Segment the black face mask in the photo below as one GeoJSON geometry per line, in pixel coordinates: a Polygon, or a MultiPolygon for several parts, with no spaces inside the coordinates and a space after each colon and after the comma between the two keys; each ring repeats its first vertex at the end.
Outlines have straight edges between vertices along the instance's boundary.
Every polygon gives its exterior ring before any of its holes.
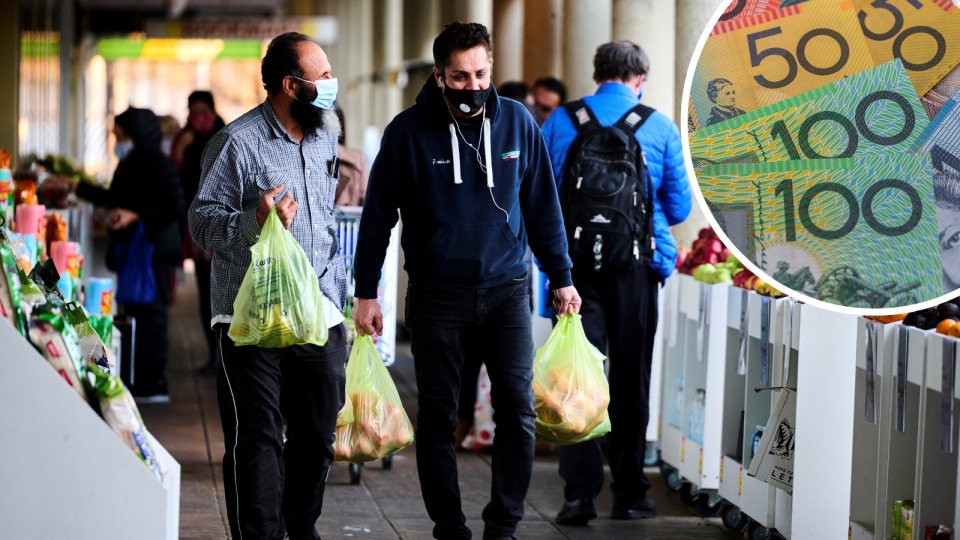
{"type": "Polygon", "coordinates": [[[442,89],[442,93],[459,112],[467,116],[472,116],[478,113],[483,107],[493,87],[492,82],[486,89],[476,90],[458,90],[450,88],[444,80],[442,89]]]}

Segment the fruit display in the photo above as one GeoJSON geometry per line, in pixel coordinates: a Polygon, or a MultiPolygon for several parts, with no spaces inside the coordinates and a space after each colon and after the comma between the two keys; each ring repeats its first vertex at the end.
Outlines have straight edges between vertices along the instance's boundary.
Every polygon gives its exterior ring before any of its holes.
{"type": "Polygon", "coordinates": [[[693,271],[698,267],[705,264],[716,265],[727,260],[729,253],[712,228],[706,227],[699,232],[698,239],[693,242],[691,251],[685,254],[682,258],[678,255],[677,270],[681,273],[689,275],[693,275],[693,271]]]}
{"type": "Polygon", "coordinates": [[[733,254],[728,252],[725,261],[714,265],[709,263],[701,265],[693,271],[692,276],[699,281],[710,284],[729,282],[733,280],[733,276],[743,268],[739,261],[733,254]]]}
{"type": "Polygon", "coordinates": [[[371,336],[365,335],[356,338],[346,367],[345,404],[338,414],[334,445],[335,461],[345,461],[356,464],[376,460],[399,451],[413,442],[413,428],[403,408],[396,388],[376,349],[371,336]]]}
{"type": "MultiPolygon", "coordinates": [[[[900,317],[903,325],[915,327],[924,330],[934,330],[938,333],[955,337],[960,337],[960,325],[956,324],[960,321],[960,297],[948,301],[935,307],[931,307],[904,315],[896,315],[887,317],[900,317]]],[[[878,317],[867,317],[882,322],[887,322],[878,317]]]]}
{"type": "Polygon", "coordinates": [[[535,358],[533,388],[535,400],[537,442],[556,444],[572,444],[600,436],[610,430],[607,408],[610,399],[609,388],[603,369],[603,355],[587,340],[578,314],[560,319],[544,346],[539,349],[535,358]]]}

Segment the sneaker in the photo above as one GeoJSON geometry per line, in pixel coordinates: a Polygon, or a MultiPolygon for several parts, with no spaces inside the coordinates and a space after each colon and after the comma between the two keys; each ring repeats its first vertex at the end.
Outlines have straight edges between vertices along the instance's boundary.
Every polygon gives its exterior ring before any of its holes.
{"type": "Polygon", "coordinates": [[[651,499],[646,498],[641,502],[628,507],[620,507],[614,506],[611,515],[611,519],[618,520],[634,520],[654,518],[658,515],[655,504],[651,499]]]}
{"type": "Polygon", "coordinates": [[[598,516],[592,499],[584,499],[573,501],[565,501],[556,518],[554,523],[566,525],[583,526],[598,516]]]}

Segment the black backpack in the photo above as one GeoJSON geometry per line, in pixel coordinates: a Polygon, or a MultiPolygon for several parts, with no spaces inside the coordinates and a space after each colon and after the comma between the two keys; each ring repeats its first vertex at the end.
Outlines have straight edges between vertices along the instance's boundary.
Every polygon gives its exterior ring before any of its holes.
{"type": "Polygon", "coordinates": [[[655,110],[638,103],[612,126],[605,127],[600,124],[587,104],[582,99],[564,105],[578,132],[566,158],[563,186],[560,196],[569,247],[569,253],[575,267],[590,267],[597,271],[607,268],[621,270],[635,269],[650,263],[655,247],[653,228],[653,189],[644,154],[635,136],[636,132],[655,110]]]}

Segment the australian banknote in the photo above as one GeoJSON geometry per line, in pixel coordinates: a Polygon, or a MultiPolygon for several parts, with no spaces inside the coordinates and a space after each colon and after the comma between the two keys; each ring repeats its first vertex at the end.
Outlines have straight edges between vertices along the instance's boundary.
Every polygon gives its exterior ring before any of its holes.
{"type": "Polygon", "coordinates": [[[766,162],[864,156],[908,152],[929,123],[906,70],[898,59],[877,67],[774,104],[699,130],[689,135],[690,151],[695,168],[725,162],[766,162]]]}
{"type": "Polygon", "coordinates": [[[926,129],[922,132],[913,145],[913,150],[918,152],[929,153],[935,170],[953,174],[960,174],[960,105],[960,90],[957,90],[943,106],[926,129]]]}
{"type": "Polygon", "coordinates": [[[699,186],[711,209],[726,218],[725,231],[739,251],[779,282],[797,292],[834,304],[862,308],[898,307],[933,299],[943,294],[944,285],[937,209],[928,155],[904,153],[850,158],[710,166],[699,172],[699,186]]]}

